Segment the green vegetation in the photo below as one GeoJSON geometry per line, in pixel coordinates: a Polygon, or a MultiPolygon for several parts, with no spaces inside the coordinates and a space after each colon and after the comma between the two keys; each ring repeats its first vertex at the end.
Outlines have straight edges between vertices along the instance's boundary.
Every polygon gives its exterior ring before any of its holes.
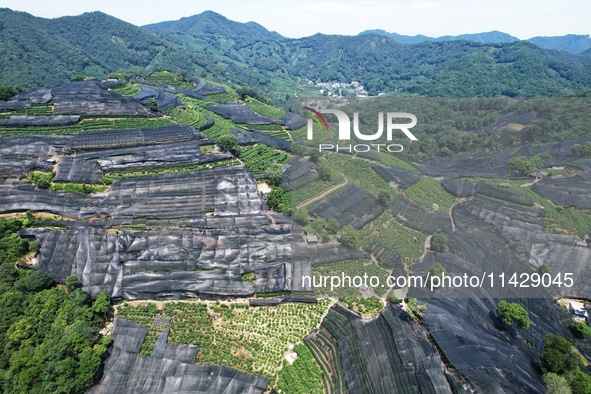
{"type": "Polygon", "coordinates": [[[167,71],[155,71],[146,78],[147,81],[163,84],[178,88],[186,89],[190,89],[194,87],[194,82],[190,80],[186,79],[181,75],[167,71]]]}
{"type": "Polygon", "coordinates": [[[524,309],[522,305],[518,303],[510,303],[503,300],[498,303],[496,313],[502,323],[504,327],[508,327],[515,323],[516,323],[518,328],[522,329],[529,328],[530,324],[530,320],[528,312],[524,309]]]}
{"type": "Polygon", "coordinates": [[[443,280],[444,275],[447,275],[447,271],[443,265],[441,263],[437,262],[429,269],[430,278],[438,277],[442,279],[443,280]]]}
{"type": "Polygon", "coordinates": [[[323,394],[324,392],[322,383],[323,379],[322,371],[309,348],[304,344],[299,344],[294,347],[293,351],[297,354],[297,358],[293,364],[289,364],[285,359],[283,362],[283,367],[278,374],[277,382],[275,388],[277,392],[288,394],[323,394]]]}
{"type": "Polygon", "coordinates": [[[291,199],[291,192],[283,189],[280,187],[274,187],[271,192],[267,196],[267,201],[270,207],[277,212],[288,214],[290,214],[292,210],[291,199]]]}
{"type": "Polygon", "coordinates": [[[176,123],[183,124],[190,126],[194,128],[198,128],[206,123],[206,118],[200,107],[196,106],[194,103],[190,104],[193,99],[187,97],[183,97],[183,102],[186,108],[187,109],[173,108],[168,114],[176,123]]]}
{"type": "Polygon", "coordinates": [[[425,304],[420,303],[416,298],[411,298],[407,300],[406,299],[405,305],[407,313],[413,318],[413,319],[418,320],[422,319],[424,313],[427,308],[425,304]]]}
{"type": "MultiPolygon", "coordinates": [[[[365,189],[374,196],[378,197],[380,193],[384,191],[390,193],[393,197],[398,194],[386,181],[371,168],[375,163],[364,160],[354,158],[349,155],[329,152],[327,152],[324,159],[321,159],[321,163],[325,162],[327,167],[331,170],[332,173],[340,174],[349,181],[349,184],[355,184],[365,189]]],[[[337,181],[335,179],[330,182],[337,181]]]]}
{"type": "Polygon", "coordinates": [[[104,192],[108,187],[108,185],[97,185],[78,183],[54,183],[50,186],[50,190],[77,193],[84,194],[97,193],[104,192]]]}
{"type": "Polygon", "coordinates": [[[136,83],[127,83],[125,84],[124,84],[112,87],[111,90],[122,94],[126,96],[132,97],[140,93],[141,89],[140,85],[136,83]]]}
{"type": "Polygon", "coordinates": [[[583,145],[579,144],[575,144],[571,147],[571,151],[574,155],[579,156],[584,158],[588,158],[591,157],[591,141],[586,141],[583,145]]]}
{"type": "Polygon", "coordinates": [[[245,99],[245,104],[259,114],[274,119],[281,119],[285,115],[285,111],[279,108],[274,107],[268,104],[266,104],[254,98],[249,97],[245,99]]]}
{"type": "MultiPolygon", "coordinates": [[[[166,302],[162,310],[158,310],[152,302],[124,303],[117,308],[117,315],[150,327],[155,316],[162,315],[172,318],[169,342],[173,344],[196,344],[199,348],[196,363],[206,365],[210,364],[217,365],[221,364],[247,372],[272,378],[276,376],[283,365],[283,358],[289,344],[299,345],[302,339],[320,323],[320,318],[330,305],[331,300],[319,300],[318,304],[283,304],[272,307],[249,307],[247,303],[205,302],[166,302]]],[[[145,344],[153,349],[153,342],[145,344]]]]}
{"type": "Polygon", "coordinates": [[[573,322],[569,327],[571,331],[575,337],[582,339],[586,337],[591,336],[591,328],[584,322],[573,322]]]}
{"type": "Polygon", "coordinates": [[[296,206],[302,203],[306,200],[317,195],[318,195],[340,183],[344,179],[337,173],[333,173],[334,175],[328,180],[318,179],[308,183],[297,189],[292,191],[292,201],[295,207],[296,206]]]}
{"type": "Polygon", "coordinates": [[[85,119],[78,123],[72,125],[66,126],[36,127],[14,128],[3,128],[1,135],[6,136],[36,134],[59,135],[72,135],[80,132],[110,130],[136,129],[143,128],[154,128],[164,126],[168,126],[174,124],[170,119],[166,118],[125,117],[119,118],[91,118],[85,119]]]}
{"type": "Polygon", "coordinates": [[[547,389],[547,394],[572,394],[572,391],[567,380],[563,377],[558,375],[555,373],[546,373],[543,378],[545,385],[547,389]]]}
{"type": "MultiPolygon", "coordinates": [[[[293,219],[294,220],[298,223],[303,226],[306,226],[309,222],[310,219],[308,210],[305,208],[300,208],[296,210],[295,210],[292,215],[293,219]]],[[[293,197],[293,193],[292,191],[292,195],[293,197]]]]}
{"type": "Polygon", "coordinates": [[[254,272],[250,272],[242,274],[242,281],[248,283],[253,283],[255,280],[255,276],[254,272]]]}
{"type": "Polygon", "coordinates": [[[105,315],[95,309],[98,302],[92,303],[88,294],[78,288],[66,291],[65,287],[55,285],[49,274],[43,271],[15,270],[14,263],[36,247],[23,239],[16,237],[15,233],[26,225],[27,219],[0,219],[0,311],[0,389],[4,392],[48,393],[53,392],[86,392],[101,369],[102,360],[106,357],[107,347],[110,343],[110,337],[101,337],[98,333],[105,320],[105,315]]]}
{"type": "Polygon", "coordinates": [[[363,317],[374,317],[378,315],[384,307],[383,301],[381,298],[373,297],[368,298],[340,298],[339,301],[345,304],[349,310],[357,313],[363,317]]]}
{"type": "Polygon", "coordinates": [[[104,178],[105,184],[111,184],[114,179],[121,179],[148,176],[159,174],[176,173],[196,171],[208,168],[212,168],[230,166],[240,165],[240,162],[236,159],[226,159],[208,163],[185,165],[169,166],[165,166],[145,168],[135,170],[131,169],[121,169],[112,171],[106,174],[104,178]]]}
{"type": "Polygon", "coordinates": [[[513,157],[509,159],[507,163],[509,170],[520,175],[526,175],[540,170],[542,166],[543,162],[542,158],[537,155],[529,157],[519,156],[513,157]]]}
{"type": "MultiPolygon", "coordinates": [[[[558,335],[550,334],[544,340],[544,352],[540,360],[540,367],[544,375],[544,379],[549,389],[556,386],[560,387],[564,386],[564,381],[558,377],[564,378],[568,383],[573,394],[584,394],[590,392],[591,388],[591,377],[580,370],[584,363],[584,359],[567,339],[558,335]]],[[[569,392],[565,390],[559,393],[569,392]]]]}
{"type": "Polygon", "coordinates": [[[436,210],[441,213],[447,214],[455,201],[455,197],[450,194],[441,186],[441,182],[433,178],[426,176],[422,176],[420,180],[405,190],[405,194],[412,200],[418,204],[430,209],[436,210]]]}
{"type": "Polygon", "coordinates": [[[430,242],[430,247],[431,251],[438,252],[444,252],[447,250],[448,246],[448,238],[446,234],[439,232],[437,232],[432,235],[430,242]]]}
{"type": "Polygon", "coordinates": [[[238,142],[236,136],[231,134],[227,134],[229,135],[224,135],[220,137],[216,140],[216,143],[221,150],[232,153],[236,157],[240,157],[240,147],[238,142]]]}
{"type": "Polygon", "coordinates": [[[6,101],[12,97],[21,93],[25,91],[24,87],[19,85],[15,85],[13,86],[0,86],[0,101],[6,101]]]}
{"type": "Polygon", "coordinates": [[[5,110],[3,113],[0,109],[0,116],[3,118],[7,118],[14,115],[41,116],[53,116],[53,104],[35,104],[28,108],[13,110],[5,110]]]}
{"type": "Polygon", "coordinates": [[[390,211],[386,211],[373,221],[369,223],[360,230],[363,240],[364,246],[375,239],[379,239],[383,244],[392,248],[397,252],[405,263],[409,263],[418,260],[422,255],[424,251],[424,246],[427,236],[421,232],[407,228],[393,217],[390,211]]]}
{"type": "Polygon", "coordinates": [[[30,172],[28,176],[28,180],[37,187],[44,189],[49,189],[53,180],[55,173],[30,172]]]}
{"type": "Polygon", "coordinates": [[[253,174],[257,175],[258,174],[266,173],[268,168],[274,164],[284,164],[288,162],[291,156],[288,153],[275,149],[263,144],[256,144],[258,145],[240,147],[240,158],[253,174]]]}
{"type": "MultiPolygon", "coordinates": [[[[214,122],[213,126],[203,131],[209,138],[217,139],[220,137],[229,133],[230,129],[240,127],[229,120],[224,118],[204,108],[210,105],[218,105],[215,102],[199,100],[183,95],[178,95],[185,107],[185,110],[177,109],[172,109],[169,115],[175,122],[188,125],[192,127],[198,127],[206,123],[206,116],[212,119],[214,122]]],[[[208,96],[208,101],[212,96],[208,96]]]]}
{"type": "MultiPolygon", "coordinates": [[[[380,284],[385,283],[387,278],[390,273],[387,269],[383,268],[374,262],[366,259],[353,259],[315,266],[312,273],[318,282],[321,277],[335,275],[340,277],[342,273],[351,277],[356,276],[363,277],[366,273],[369,278],[373,276],[380,278],[380,284]]],[[[328,288],[324,288],[318,287],[314,289],[317,296],[323,296],[338,297],[344,299],[351,299],[360,298],[362,295],[359,289],[355,287],[343,286],[336,288],[331,292],[330,283],[328,283],[328,288]]],[[[382,296],[387,290],[386,288],[374,288],[373,290],[378,296],[382,296]]],[[[371,309],[367,303],[368,313],[371,309]]],[[[382,306],[378,307],[381,311],[382,306]]]]}

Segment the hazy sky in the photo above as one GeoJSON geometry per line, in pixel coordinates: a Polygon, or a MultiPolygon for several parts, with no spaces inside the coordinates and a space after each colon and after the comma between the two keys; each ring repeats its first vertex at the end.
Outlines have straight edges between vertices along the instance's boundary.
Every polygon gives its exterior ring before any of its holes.
{"type": "Polygon", "coordinates": [[[301,37],[317,33],[354,35],[366,29],[378,29],[410,35],[423,34],[431,36],[452,35],[500,30],[522,39],[540,35],[589,34],[591,30],[588,17],[591,13],[591,0],[498,0],[494,1],[474,0],[449,0],[443,1],[421,0],[395,0],[391,1],[369,0],[303,0],[295,2],[281,2],[277,0],[211,0],[207,1],[193,0],[103,0],[99,1],[79,0],[1,0],[0,6],[28,12],[34,15],[51,18],[66,15],[76,15],[84,12],[99,10],[137,25],[177,19],[210,10],[217,12],[233,20],[243,22],[254,21],[287,37],[301,37]]]}

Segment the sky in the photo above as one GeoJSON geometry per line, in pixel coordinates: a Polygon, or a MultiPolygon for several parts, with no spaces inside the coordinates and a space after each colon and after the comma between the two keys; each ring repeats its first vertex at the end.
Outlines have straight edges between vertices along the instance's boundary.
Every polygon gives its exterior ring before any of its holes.
{"type": "Polygon", "coordinates": [[[189,0],[100,0],[1,0],[0,6],[31,13],[36,16],[51,18],[98,10],[137,25],[149,24],[194,15],[210,9],[232,20],[241,22],[254,21],[286,37],[297,38],[318,33],[355,35],[364,30],[377,29],[409,35],[422,34],[434,37],[499,30],[523,39],[539,36],[591,33],[588,17],[591,13],[591,0],[498,0],[494,1],[474,0],[449,0],[443,1],[421,0],[302,0],[295,2],[281,2],[277,0],[217,0],[213,1],[189,0]]]}

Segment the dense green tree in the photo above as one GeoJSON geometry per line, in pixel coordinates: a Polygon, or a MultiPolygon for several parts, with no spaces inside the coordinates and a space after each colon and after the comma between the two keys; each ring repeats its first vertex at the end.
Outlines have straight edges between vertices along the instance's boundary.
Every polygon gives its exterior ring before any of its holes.
{"type": "Polygon", "coordinates": [[[526,175],[540,170],[544,161],[538,156],[527,157],[523,156],[515,156],[517,157],[510,158],[507,163],[509,170],[517,173],[521,175],[526,175]]]}
{"type": "Polygon", "coordinates": [[[540,360],[540,367],[543,373],[548,373],[552,372],[558,374],[564,374],[568,372],[577,371],[579,367],[583,364],[580,356],[576,353],[575,353],[572,345],[566,338],[553,334],[549,334],[544,340],[544,352],[540,360]]]}
{"type": "Polygon", "coordinates": [[[98,315],[104,317],[108,313],[110,305],[110,298],[108,294],[105,290],[101,290],[98,294],[95,300],[92,305],[92,310],[98,315]]]}
{"type": "Polygon", "coordinates": [[[231,153],[238,158],[240,149],[236,136],[231,134],[227,134],[218,138],[216,141],[217,146],[224,151],[231,153]]]}
{"type": "Polygon", "coordinates": [[[575,336],[582,339],[583,338],[587,336],[591,336],[591,328],[584,322],[574,322],[570,325],[570,329],[575,336]]]}
{"type": "Polygon", "coordinates": [[[448,247],[448,236],[445,234],[441,232],[437,232],[432,235],[430,243],[430,249],[435,252],[445,252],[445,251],[448,247]]]}
{"type": "Polygon", "coordinates": [[[575,144],[571,147],[571,151],[574,155],[582,157],[591,157],[591,141],[586,141],[583,145],[579,144],[575,144]]]}
{"type": "Polygon", "coordinates": [[[547,389],[547,394],[572,394],[572,392],[568,382],[565,378],[554,373],[546,373],[543,378],[547,389]]]}
{"type": "Polygon", "coordinates": [[[153,97],[151,97],[148,101],[148,107],[151,111],[156,112],[158,112],[158,105],[157,100],[153,97]]]}
{"type": "Polygon", "coordinates": [[[587,394],[591,393],[591,376],[581,371],[577,371],[566,375],[570,383],[570,387],[573,394],[587,394]]]}
{"type": "Polygon", "coordinates": [[[517,328],[528,328],[530,325],[530,321],[528,312],[524,309],[522,305],[518,303],[511,303],[504,301],[500,301],[497,305],[497,315],[505,327],[510,327],[513,323],[517,323],[517,328]]]}
{"type": "Polygon", "coordinates": [[[38,270],[33,272],[25,279],[25,284],[28,290],[32,292],[38,292],[42,290],[47,289],[53,286],[54,282],[50,275],[46,271],[38,270]]]}
{"type": "Polygon", "coordinates": [[[326,230],[327,228],[328,233],[332,235],[336,235],[338,232],[340,228],[340,225],[336,218],[332,218],[328,220],[326,230]]]}
{"type": "Polygon", "coordinates": [[[309,214],[306,208],[303,207],[296,210],[293,215],[293,219],[301,225],[304,226],[308,224],[309,222],[309,214]]]}
{"type": "Polygon", "coordinates": [[[289,196],[289,192],[284,190],[280,187],[274,187],[271,192],[267,196],[267,202],[271,208],[278,212],[289,214],[291,213],[291,202],[289,196]]]}
{"type": "Polygon", "coordinates": [[[25,91],[24,87],[23,87],[19,85],[16,85],[12,86],[0,86],[0,101],[6,101],[12,97],[21,93],[25,91]]]}
{"type": "Polygon", "coordinates": [[[71,292],[76,289],[80,287],[81,287],[81,283],[76,275],[66,276],[65,284],[69,291],[71,292]]]}
{"type": "Polygon", "coordinates": [[[360,249],[363,245],[363,241],[360,233],[356,230],[350,225],[348,225],[341,229],[341,234],[339,238],[340,242],[355,248],[360,249]]]}

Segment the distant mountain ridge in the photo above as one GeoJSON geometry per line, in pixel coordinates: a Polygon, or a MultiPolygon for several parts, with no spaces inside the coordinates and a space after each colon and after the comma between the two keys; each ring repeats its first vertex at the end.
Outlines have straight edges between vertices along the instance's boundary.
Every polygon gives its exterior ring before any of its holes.
{"type": "Polygon", "coordinates": [[[506,33],[495,31],[471,34],[464,34],[455,36],[449,35],[438,37],[431,37],[423,35],[408,36],[395,33],[390,33],[380,29],[375,29],[373,30],[367,30],[360,33],[360,35],[367,34],[377,34],[393,38],[398,42],[402,44],[416,44],[424,42],[437,41],[454,41],[463,40],[481,43],[509,43],[519,41],[519,39],[506,33]]]}
{"type": "MultiPolygon", "coordinates": [[[[431,37],[423,35],[404,35],[379,29],[362,31],[359,35],[370,34],[376,34],[392,38],[402,44],[416,44],[426,42],[435,42],[464,40],[474,42],[491,44],[498,43],[509,43],[519,41],[519,39],[504,32],[495,31],[471,34],[463,34],[455,36],[449,35],[438,37],[431,37]]],[[[575,54],[583,52],[591,47],[591,37],[588,35],[578,35],[570,34],[563,36],[557,36],[547,37],[537,36],[526,40],[544,49],[560,50],[575,54]]]]}

